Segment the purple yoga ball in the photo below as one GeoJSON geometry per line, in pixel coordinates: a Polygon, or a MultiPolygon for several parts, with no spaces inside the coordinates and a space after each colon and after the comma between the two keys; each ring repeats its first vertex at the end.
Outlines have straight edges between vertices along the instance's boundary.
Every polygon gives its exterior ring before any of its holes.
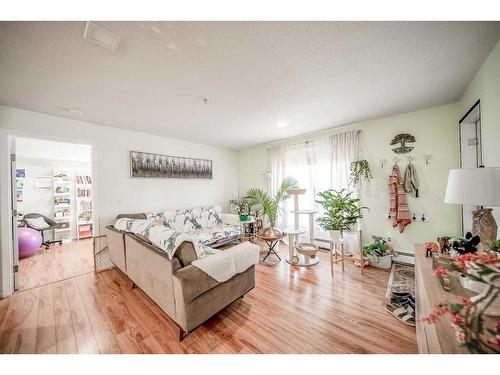
{"type": "Polygon", "coordinates": [[[34,229],[26,227],[18,227],[18,237],[19,257],[24,258],[33,255],[40,247],[42,243],[42,237],[40,232],[34,229]]]}

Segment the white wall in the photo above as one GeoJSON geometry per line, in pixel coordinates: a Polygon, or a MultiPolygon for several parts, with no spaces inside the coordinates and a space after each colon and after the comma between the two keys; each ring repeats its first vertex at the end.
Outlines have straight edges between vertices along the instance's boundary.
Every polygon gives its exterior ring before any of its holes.
{"type": "MultiPolygon", "coordinates": [[[[71,196],[71,209],[72,215],[71,230],[69,238],[77,238],[76,231],[75,181],[74,177],[77,175],[91,175],[91,166],[90,162],[80,162],[64,160],[58,160],[36,159],[21,157],[18,156],[16,165],[18,169],[25,169],[26,175],[24,179],[23,196],[23,201],[17,203],[18,212],[22,214],[33,213],[39,213],[47,216],[53,218],[53,192],[52,188],[48,190],[35,188],[35,181],[37,177],[49,177],[52,179],[54,170],[65,171],[72,182],[70,186],[71,196]]],[[[17,149],[18,152],[22,151],[17,149]]]]}
{"type": "MultiPolygon", "coordinates": [[[[0,106],[0,162],[0,173],[2,177],[0,188],[1,199],[0,206],[2,214],[1,219],[2,269],[5,270],[9,259],[7,236],[9,232],[7,210],[9,203],[5,191],[9,189],[6,179],[8,171],[8,134],[15,134],[21,136],[41,136],[57,141],[70,141],[82,144],[88,143],[94,145],[93,154],[94,181],[97,185],[96,211],[100,217],[100,229],[113,222],[117,214],[127,212],[141,212],[152,209],[163,208],[176,208],[218,204],[223,205],[237,193],[237,165],[235,151],[184,141],[62,118],[24,110],[0,106]],[[166,179],[133,179],[129,177],[129,150],[208,159],[213,160],[213,180],[166,179]]],[[[3,272],[1,280],[8,282],[9,277],[3,272]]]]}
{"type": "MultiPolygon", "coordinates": [[[[481,121],[483,148],[483,162],[486,167],[500,167],[500,150],[499,146],[500,142],[500,40],[483,64],[478,72],[461,97],[459,103],[461,115],[465,114],[479,98],[480,99],[481,109],[481,121]]],[[[500,210],[498,207],[494,212],[497,223],[500,223],[500,210]]]]}
{"type": "MultiPolygon", "coordinates": [[[[449,169],[458,167],[458,104],[451,104],[402,115],[363,122],[331,130],[320,135],[313,135],[287,141],[285,143],[299,142],[319,136],[354,129],[361,129],[361,145],[363,157],[369,161],[374,178],[369,184],[363,184],[360,193],[361,204],[369,207],[371,211],[364,215],[362,226],[365,242],[370,240],[372,235],[391,235],[396,246],[400,250],[414,252],[414,243],[429,240],[435,240],[438,235],[447,234],[460,235],[460,211],[458,206],[443,203],[449,169]],[[408,226],[402,234],[392,228],[388,219],[389,198],[387,185],[389,172],[393,164],[392,160],[395,155],[391,149],[390,142],[395,135],[402,132],[409,132],[416,137],[415,149],[411,152],[415,158],[414,163],[420,183],[420,198],[408,197],[409,207],[419,218],[423,212],[429,220],[425,223],[414,223],[408,226]],[[423,155],[428,153],[433,155],[430,164],[426,165],[423,155]],[[383,169],[378,165],[381,158],[388,159],[388,163],[383,169]]],[[[266,177],[261,175],[266,171],[267,163],[266,149],[270,146],[268,144],[238,152],[239,182],[240,193],[246,191],[249,187],[258,186],[267,187],[266,177]]],[[[403,174],[406,161],[401,156],[400,166],[403,174]]]]}

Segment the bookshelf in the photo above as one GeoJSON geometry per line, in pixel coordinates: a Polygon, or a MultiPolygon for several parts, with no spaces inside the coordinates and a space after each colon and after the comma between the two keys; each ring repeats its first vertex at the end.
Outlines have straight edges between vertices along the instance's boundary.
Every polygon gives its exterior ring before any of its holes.
{"type": "Polygon", "coordinates": [[[71,241],[72,216],[71,203],[72,198],[71,191],[71,181],[67,172],[63,171],[53,171],[53,214],[54,220],[58,223],[58,227],[54,231],[55,240],[71,241]]]}
{"type": "Polygon", "coordinates": [[[76,203],[77,239],[92,237],[94,232],[92,190],[92,180],[90,176],[78,175],[80,176],[75,176],[75,187],[76,203]]]}

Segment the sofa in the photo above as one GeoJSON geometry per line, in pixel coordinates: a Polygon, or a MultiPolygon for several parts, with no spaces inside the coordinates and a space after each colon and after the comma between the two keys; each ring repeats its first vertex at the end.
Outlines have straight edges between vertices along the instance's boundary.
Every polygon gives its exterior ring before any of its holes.
{"type": "MultiPolygon", "coordinates": [[[[255,287],[255,265],[223,282],[219,282],[192,264],[198,257],[193,243],[188,241],[181,242],[170,260],[164,250],[155,245],[144,235],[131,233],[125,230],[119,230],[111,225],[104,230],[107,236],[109,253],[112,261],[133,283],[133,287],[139,287],[179,326],[179,337],[180,341],[191,331],[255,287]]],[[[217,247],[240,238],[241,230],[237,215],[223,214],[220,207],[172,210],[134,214],[119,214],[116,219],[150,219],[161,222],[166,226],[181,230],[189,231],[196,236],[200,242],[212,247],[217,247]]],[[[247,242],[237,246],[255,246],[247,242]]]]}

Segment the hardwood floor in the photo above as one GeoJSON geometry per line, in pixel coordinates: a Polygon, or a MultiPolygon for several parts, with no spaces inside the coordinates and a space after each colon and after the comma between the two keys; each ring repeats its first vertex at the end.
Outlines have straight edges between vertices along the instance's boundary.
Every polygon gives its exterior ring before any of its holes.
{"type": "MultiPolygon", "coordinates": [[[[335,266],[335,277],[331,278],[327,252],[320,252],[320,264],[311,268],[292,267],[283,259],[280,263],[272,258],[256,266],[256,288],[209,320],[185,338],[183,342],[178,342],[178,328],[139,288],[131,289],[131,280],[115,269],[96,274],[90,273],[23,291],[0,301],[0,353],[415,353],[417,349],[414,329],[400,323],[386,313],[384,296],[389,276],[387,271],[367,267],[363,276],[357,268],[347,261],[346,271],[342,274],[340,264],[335,266]]],[[[285,256],[287,247],[281,245],[281,254],[285,256]]]]}
{"type": "Polygon", "coordinates": [[[19,291],[25,290],[88,273],[93,271],[93,257],[92,238],[77,241],[75,240],[61,244],[52,244],[49,249],[41,248],[31,257],[20,259],[19,268],[19,272],[20,284],[19,291]]]}

